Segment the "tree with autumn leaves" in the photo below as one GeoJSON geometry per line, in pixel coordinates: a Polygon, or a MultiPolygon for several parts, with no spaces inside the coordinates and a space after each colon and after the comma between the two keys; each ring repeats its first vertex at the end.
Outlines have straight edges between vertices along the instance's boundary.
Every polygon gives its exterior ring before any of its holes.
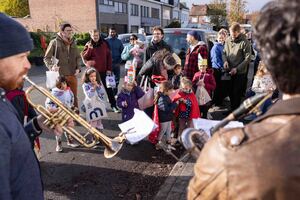
{"type": "Polygon", "coordinates": [[[212,0],[208,6],[209,7],[208,12],[208,16],[210,17],[210,21],[213,25],[215,30],[218,30],[223,27],[226,26],[227,22],[226,23],[227,9],[227,4],[226,0],[212,0]]]}
{"type": "Polygon", "coordinates": [[[246,0],[230,0],[229,5],[229,11],[227,17],[227,21],[228,19],[229,24],[232,24],[232,22],[244,23],[244,20],[243,22],[244,17],[247,12],[246,8],[247,2],[246,0]]]}
{"type": "Polygon", "coordinates": [[[29,5],[28,0],[0,0],[0,12],[2,12],[10,16],[17,17],[24,17],[30,14],[29,9],[29,5]]]}

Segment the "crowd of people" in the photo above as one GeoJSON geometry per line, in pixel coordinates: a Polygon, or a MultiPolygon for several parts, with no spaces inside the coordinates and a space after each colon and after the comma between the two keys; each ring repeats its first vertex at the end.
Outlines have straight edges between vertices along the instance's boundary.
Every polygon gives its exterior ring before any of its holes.
{"type": "MultiPolygon", "coordinates": [[[[116,36],[116,29],[110,28],[110,35],[105,41],[97,30],[90,31],[91,39],[85,46],[84,50],[80,53],[72,36],[72,25],[63,23],[56,38],[50,42],[43,61],[50,70],[58,71],[60,76],[55,87],[51,91],[65,106],[77,112],[87,112],[88,106],[79,109],[80,104],[77,97],[78,77],[81,58],[86,66],[81,82],[86,101],[90,99],[91,104],[101,104],[105,111],[104,94],[107,94],[112,111],[122,113],[122,121],[130,120],[134,114],[134,108],[143,109],[160,127],[150,134],[149,139],[159,150],[161,143],[166,142],[170,147],[180,141],[180,135],[185,128],[193,126],[192,119],[207,117],[208,110],[213,106],[222,106],[224,98],[230,96],[230,112],[236,109],[244,98],[265,92],[282,93],[282,99],[274,103],[272,97],[262,105],[261,110],[265,115],[259,117],[243,128],[223,129],[215,134],[205,145],[195,166],[195,174],[188,187],[188,199],[297,199],[299,195],[299,147],[299,138],[297,134],[299,127],[299,61],[298,57],[300,49],[299,44],[300,21],[297,15],[300,8],[300,3],[296,0],[280,0],[268,4],[264,7],[255,27],[255,41],[260,51],[260,61],[251,87],[247,91],[247,76],[252,53],[251,43],[242,32],[239,23],[233,23],[228,31],[220,29],[217,40],[210,52],[195,30],[187,33],[188,47],[184,67],[172,52],[172,48],[163,41],[164,31],[159,27],[154,27],[152,42],[146,47],[138,41],[136,35],[131,34],[130,45],[124,48],[116,36]],[[128,60],[126,74],[120,91],[118,91],[120,76],[121,59],[128,60]],[[114,77],[114,88],[108,81],[110,76],[114,77]],[[150,99],[150,104],[145,107],[146,98],[150,99]],[[212,66],[208,66],[208,59],[211,59],[212,66]]],[[[23,76],[27,74],[30,67],[27,57],[33,46],[32,40],[24,27],[14,20],[0,13],[0,121],[0,199],[43,199],[43,189],[38,162],[32,150],[43,130],[55,134],[57,143],[56,151],[62,152],[61,136],[64,132],[58,124],[52,130],[44,124],[45,118],[36,114],[29,104],[22,90],[23,76]],[[10,34],[12,39],[6,38],[10,34]]],[[[90,125],[103,132],[102,117],[88,119],[90,125]]],[[[50,112],[55,112],[56,104],[48,99],[46,105],[50,112]]],[[[77,147],[72,137],[66,135],[68,146],[77,147]]],[[[75,126],[70,119],[67,126],[75,126]]]]}
{"type": "MultiPolygon", "coordinates": [[[[187,33],[186,39],[189,46],[183,67],[181,62],[168,44],[164,42],[164,30],[160,27],[153,27],[153,39],[148,45],[138,40],[137,35],[131,33],[129,43],[124,49],[122,42],[117,38],[117,31],[113,28],[109,28],[109,37],[105,39],[101,37],[100,32],[95,29],[90,31],[90,40],[85,46],[82,52],[79,52],[72,38],[72,24],[62,24],[57,37],[50,42],[45,55],[45,64],[49,69],[58,71],[64,83],[58,82],[59,87],[52,89],[52,94],[57,97],[68,107],[72,108],[77,112],[82,111],[87,113],[84,102],[88,101],[93,108],[99,107],[106,110],[104,101],[104,93],[106,93],[112,110],[117,113],[122,111],[122,122],[128,121],[133,117],[135,108],[144,110],[159,126],[159,131],[151,132],[150,141],[155,144],[162,142],[163,135],[167,135],[166,140],[168,144],[173,145],[180,143],[180,135],[185,128],[193,127],[193,119],[208,117],[208,112],[211,107],[223,106],[223,99],[229,95],[231,104],[228,112],[232,112],[240,105],[243,98],[252,96],[257,90],[264,91],[276,90],[274,85],[271,81],[268,89],[264,89],[267,84],[258,84],[258,74],[254,80],[252,90],[246,91],[248,68],[251,60],[252,48],[251,43],[246,37],[238,23],[233,23],[229,29],[230,37],[226,29],[221,29],[217,35],[217,40],[210,51],[207,46],[201,39],[196,30],[192,30],[187,33]],[[78,103],[77,94],[77,76],[81,58],[86,67],[81,84],[86,98],[78,103]],[[125,78],[120,91],[118,91],[122,59],[125,63],[125,78]],[[151,105],[141,107],[139,100],[151,95],[151,105]],[[115,87],[111,87],[107,81],[108,76],[113,77],[115,87]],[[80,110],[78,104],[84,104],[80,110]],[[212,63],[211,67],[207,63],[212,63]]],[[[105,129],[99,117],[92,119],[87,118],[91,125],[101,131],[105,129]]],[[[61,138],[57,136],[57,152],[62,152],[61,138]]],[[[78,147],[67,134],[67,146],[78,147]]],[[[270,102],[263,107],[264,113],[272,103],[271,99],[270,102]]],[[[257,116],[250,116],[248,120],[255,118],[257,116]]]]}

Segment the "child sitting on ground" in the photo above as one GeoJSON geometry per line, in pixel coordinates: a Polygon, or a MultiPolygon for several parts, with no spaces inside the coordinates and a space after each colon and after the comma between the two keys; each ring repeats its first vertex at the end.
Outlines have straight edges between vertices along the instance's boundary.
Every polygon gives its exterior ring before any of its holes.
{"type": "MultiPolygon", "coordinates": [[[[251,89],[247,92],[246,97],[250,97],[255,95],[265,93],[272,92],[276,91],[276,86],[273,81],[271,76],[262,60],[261,62],[260,60],[257,72],[254,78],[254,80],[251,89]]],[[[272,100],[272,98],[276,98],[278,96],[274,95],[273,96],[265,100],[263,104],[260,107],[261,114],[264,114],[273,103],[272,100]]],[[[255,119],[257,116],[254,114],[248,115],[250,116],[245,117],[245,120],[251,121],[255,119]]]]}
{"type": "Polygon", "coordinates": [[[254,80],[251,89],[255,94],[259,94],[267,92],[274,91],[276,88],[276,86],[273,81],[271,75],[268,71],[263,61],[260,61],[258,68],[258,70],[254,78],[254,80]]]}
{"type": "Polygon", "coordinates": [[[208,111],[211,105],[211,100],[212,94],[216,87],[216,84],[212,69],[208,69],[207,66],[207,60],[203,59],[204,61],[198,64],[199,71],[195,73],[192,82],[195,93],[198,100],[199,109],[201,114],[201,117],[206,119],[208,111]],[[210,99],[210,101],[206,100],[207,99],[202,99],[203,95],[201,92],[206,92],[202,90],[198,87],[204,87],[204,88],[208,94],[210,99]]]}
{"type": "Polygon", "coordinates": [[[128,80],[128,77],[125,77],[124,84],[123,84],[121,92],[118,94],[117,101],[117,106],[122,109],[122,121],[124,122],[130,120],[134,115],[134,108],[135,108],[139,109],[138,100],[140,98],[144,95],[144,93],[142,89],[138,86],[137,86],[135,82],[133,81],[128,80]]]}
{"type": "MultiPolygon", "coordinates": [[[[62,76],[60,76],[57,81],[56,83],[56,87],[52,89],[51,94],[54,96],[63,103],[63,105],[71,109],[74,109],[74,97],[73,93],[70,88],[67,84],[66,78],[62,76]]],[[[61,152],[63,151],[62,144],[62,135],[57,135],[56,138],[56,150],[57,152],[61,152]]],[[[73,138],[65,132],[64,133],[67,141],[67,145],[74,148],[79,146],[78,144],[74,143],[73,138]]],[[[46,108],[50,110],[55,110],[58,108],[57,105],[48,98],[46,100],[46,108]]]]}
{"type": "Polygon", "coordinates": [[[173,86],[170,81],[165,81],[160,84],[159,89],[159,90],[156,95],[154,100],[154,104],[156,104],[158,108],[158,116],[160,124],[160,131],[157,140],[158,140],[158,144],[159,146],[161,142],[164,135],[166,135],[167,142],[166,143],[170,145],[171,143],[171,134],[172,130],[171,125],[173,118],[173,112],[177,106],[178,104],[178,100],[176,103],[172,103],[172,102],[169,96],[172,92],[173,90],[173,86]]]}
{"type": "Polygon", "coordinates": [[[188,78],[184,77],[181,80],[181,84],[180,89],[177,95],[174,97],[173,102],[179,101],[179,104],[176,110],[175,114],[179,119],[179,123],[178,140],[181,141],[180,136],[181,138],[182,131],[186,128],[193,128],[193,123],[192,119],[196,119],[200,117],[200,113],[197,100],[195,95],[193,92],[192,87],[192,83],[188,78]]]}

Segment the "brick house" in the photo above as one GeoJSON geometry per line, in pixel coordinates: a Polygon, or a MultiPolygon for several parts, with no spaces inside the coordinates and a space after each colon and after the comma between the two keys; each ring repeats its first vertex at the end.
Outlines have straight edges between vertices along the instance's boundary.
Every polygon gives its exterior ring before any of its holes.
{"type": "Polygon", "coordinates": [[[29,31],[35,31],[39,29],[43,31],[58,31],[58,25],[62,22],[67,22],[73,25],[76,32],[86,32],[97,27],[96,5],[95,0],[65,0],[61,1],[53,0],[28,0],[30,12],[30,16],[26,18],[16,18],[16,20],[23,24],[29,31]]]}
{"type": "Polygon", "coordinates": [[[189,23],[198,24],[203,25],[209,23],[209,21],[208,12],[209,8],[207,4],[202,5],[198,5],[192,4],[192,5],[189,16],[189,23]]]}

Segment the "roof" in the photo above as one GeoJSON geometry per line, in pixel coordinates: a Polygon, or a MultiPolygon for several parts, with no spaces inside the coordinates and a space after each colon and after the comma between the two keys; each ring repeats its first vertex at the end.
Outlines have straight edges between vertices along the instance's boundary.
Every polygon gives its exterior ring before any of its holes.
{"type": "Polygon", "coordinates": [[[180,3],[180,9],[185,9],[189,10],[189,8],[185,5],[187,4],[180,3]]]}
{"type": "Polygon", "coordinates": [[[208,6],[207,4],[201,5],[197,5],[193,4],[190,11],[190,16],[206,16],[207,14],[208,6]]]}

